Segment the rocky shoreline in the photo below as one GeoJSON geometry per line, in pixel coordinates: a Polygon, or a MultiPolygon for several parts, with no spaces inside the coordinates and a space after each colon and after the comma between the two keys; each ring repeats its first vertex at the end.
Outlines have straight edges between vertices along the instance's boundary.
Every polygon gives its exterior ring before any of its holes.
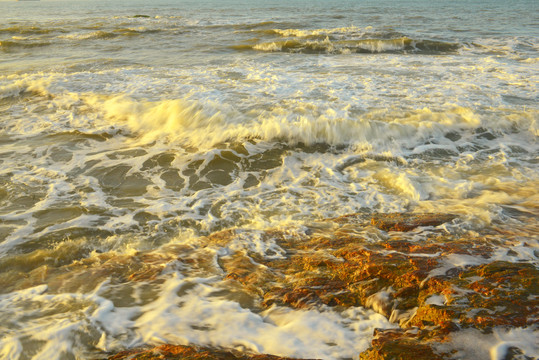
{"type": "MultiPolygon", "coordinates": [[[[488,234],[469,233],[457,235],[444,231],[443,225],[454,220],[457,216],[445,214],[354,214],[327,220],[323,225],[306,228],[303,233],[291,233],[281,230],[255,231],[231,229],[215,233],[203,239],[204,246],[213,247],[227,246],[246,237],[257,236],[285,251],[273,256],[263,256],[252,250],[237,251],[219,258],[218,263],[228,281],[235,283],[257,301],[256,307],[266,308],[276,305],[299,309],[326,306],[344,309],[354,306],[370,308],[399,325],[398,329],[375,330],[370,348],[358,355],[360,359],[448,359],[461,358],[462,351],[453,339],[466,332],[472,331],[489,335],[496,329],[532,328],[537,326],[539,310],[539,271],[534,264],[520,260],[510,245],[521,238],[506,229],[493,227],[488,234]],[[370,229],[381,234],[382,240],[372,241],[365,238],[357,229],[370,229]],[[406,234],[423,234],[417,238],[406,234]]],[[[284,359],[271,355],[249,354],[231,350],[169,344],[151,348],[130,350],[108,355],[108,359],[284,359]]],[[[508,343],[500,356],[504,359],[532,359],[519,348],[508,343]]],[[[158,268],[151,267],[143,272],[130,275],[131,280],[138,281],[156,275],[158,268]]],[[[533,246],[519,240],[519,246],[532,252],[536,251],[533,246]]]]}

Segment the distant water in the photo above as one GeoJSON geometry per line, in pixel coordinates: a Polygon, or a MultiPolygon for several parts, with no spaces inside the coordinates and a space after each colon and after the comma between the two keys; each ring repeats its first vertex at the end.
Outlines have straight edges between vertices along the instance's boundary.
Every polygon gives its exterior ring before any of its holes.
{"type": "MultiPolygon", "coordinates": [[[[459,215],[447,232],[484,232],[496,223],[523,230],[522,240],[537,245],[539,206],[539,2],[532,0],[502,1],[306,1],[44,1],[36,2],[0,1],[0,357],[10,359],[54,359],[89,358],[100,352],[163,342],[232,346],[281,355],[348,359],[368,347],[373,328],[393,326],[367,309],[288,312],[270,317],[218,297],[227,287],[213,271],[180,266],[167,268],[154,283],[133,283],[111,278],[103,253],[120,258],[141,252],[173,257],[180,245],[196,246],[198,238],[226,228],[300,228],[316,220],[358,212],[439,212],[459,215]],[[70,266],[88,266],[95,264],[90,276],[68,279],[70,266]],[[202,319],[209,324],[206,331],[189,328],[202,319]],[[324,341],[329,323],[339,335],[324,341]],[[289,330],[303,321],[312,325],[300,331],[289,330]],[[522,218],[532,219],[532,228],[522,228],[522,218]]],[[[223,249],[200,249],[197,256],[217,257],[223,249]]],[[[537,263],[537,250],[519,260],[537,263]]],[[[252,239],[242,246],[263,246],[252,239]]]]}

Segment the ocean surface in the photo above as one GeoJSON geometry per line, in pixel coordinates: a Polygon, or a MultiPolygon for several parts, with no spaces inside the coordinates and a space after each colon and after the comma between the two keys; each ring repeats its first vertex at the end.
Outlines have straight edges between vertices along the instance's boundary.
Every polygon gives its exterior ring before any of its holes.
{"type": "MultiPolygon", "coordinates": [[[[0,359],[86,359],[133,347],[163,343],[221,346],[284,356],[348,359],[369,347],[373,329],[395,327],[381,315],[359,307],[342,311],[332,308],[297,310],[276,307],[262,311],[246,303],[220,274],[218,258],[248,248],[262,256],[279,257],[279,247],[253,235],[226,247],[200,245],[206,236],[224,229],[283,229],[300,233],[317,221],[353,213],[453,213],[459,217],[445,227],[448,233],[479,234],[497,225],[518,231],[511,260],[539,264],[539,3],[535,0],[498,1],[494,0],[446,1],[437,0],[373,1],[242,0],[44,1],[0,1],[0,359]],[[152,260],[160,270],[144,281],[125,281],[140,274],[152,260]],[[524,242],[531,251],[517,251],[524,242]]],[[[380,234],[366,232],[365,236],[376,242],[380,234]]]]}

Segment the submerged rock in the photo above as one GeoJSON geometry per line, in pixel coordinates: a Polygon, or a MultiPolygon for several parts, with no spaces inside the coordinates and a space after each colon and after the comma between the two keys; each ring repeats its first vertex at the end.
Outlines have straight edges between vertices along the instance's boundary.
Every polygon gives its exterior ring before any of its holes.
{"type": "MultiPolygon", "coordinates": [[[[410,231],[418,227],[433,226],[438,226],[456,219],[456,215],[448,214],[431,214],[427,213],[419,214],[393,213],[389,214],[375,214],[370,219],[370,224],[384,231],[396,231],[403,232],[410,231]]],[[[357,222],[361,223],[362,215],[360,214],[353,214],[343,216],[333,219],[335,222],[344,223],[357,222]]]]}

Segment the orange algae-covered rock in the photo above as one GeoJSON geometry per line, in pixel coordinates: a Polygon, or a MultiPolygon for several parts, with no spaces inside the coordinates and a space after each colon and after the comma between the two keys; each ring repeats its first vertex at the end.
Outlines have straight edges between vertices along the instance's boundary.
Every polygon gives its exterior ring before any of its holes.
{"type": "Polygon", "coordinates": [[[489,261],[496,247],[503,243],[503,239],[492,235],[493,231],[486,236],[476,235],[464,237],[457,234],[448,234],[441,228],[428,230],[427,235],[422,235],[421,227],[434,227],[454,219],[454,215],[432,214],[407,215],[399,213],[370,215],[355,214],[327,220],[336,225],[319,232],[296,234],[278,230],[256,231],[230,229],[207,236],[205,245],[211,247],[225,247],[232,243],[236,244],[252,236],[271,242],[282,248],[282,257],[266,257],[247,248],[218,257],[218,262],[224,273],[223,278],[253,296],[255,306],[266,307],[277,305],[295,308],[309,308],[321,305],[342,307],[361,306],[372,308],[400,325],[403,329],[377,331],[370,349],[361,354],[361,359],[449,359],[453,354],[438,354],[436,344],[447,341],[449,335],[462,328],[488,329],[494,326],[524,327],[538,321],[539,275],[536,266],[525,262],[489,261]],[[372,226],[387,232],[377,241],[365,239],[357,229],[380,232],[372,226]],[[480,265],[454,265],[448,260],[463,256],[479,260],[471,263],[480,265]],[[403,233],[415,229],[414,233],[403,233]]]}
{"type": "Polygon", "coordinates": [[[536,323],[539,318],[539,271],[534,265],[526,263],[513,263],[505,261],[495,261],[490,263],[473,267],[462,273],[456,283],[460,287],[471,290],[462,296],[467,300],[465,308],[461,310],[460,320],[462,324],[482,328],[501,325],[522,327],[536,323]]]}
{"type": "Polygon", "coordinates": [[[453,326],[453,320],[455,316],[455,311],[449,306],[443,306],[426,304],[422,304],[418,309],[415,315],[411,320],[408,325],[415,326],[422,328],[433,325],[442,328],[449,328],[453,326]]]}
{"type": "Polygon", "coordinates": [[[171,345],[166,344],[149,349],[129,350],[110,356],[107,360],[155,360],[159,359],[176,360],[196,360],[200,359],[213,360],[294,360],[289,358],[263,354],[252,354],[244,353],[234,350],[208,348],[208,347],[193,346],[171,345]]]}
{"type": "Polygon", "coordinates": [[[438,342],[442,342],[446,340],[442,333],[434,333],[423,330],[412,330],[392,329],[390,330],[375,330],[371,348],[360,354],[359,358],[362,360],[438,360],[451,358],[450,354],[440,353],[434,349],[432,345],[438,342]]]}
{"type": "Polygon", "coordinates": [[[429,237],[418,240],[399,235],[399,231],[407,231],[424,226],[436,226],[454,219],[454,215],[422,214],[418,215],[384,214],[372,216],[370,223],[362,216],[354,214],[330,220],[338,224],[348,224],[346,231],[335,230],[330,233],[309,235],[299,241],[287,240],[285,236],[277,235],[274,239],[286,252],[286,258],[278,261],[257,260],[273,277],[271,282],[258,282],[263,290],[262,307],[274,304],[302,308],[324,304],[330,306],[363,306],[371,308],[403,326],[418,331],[386,337],[380,335],[368,352],[363,353],[361,357],[387,359],[423,358],[436,359],[446,356],[437,353],[431,345],[445,340],[445,335],[466,327],[484,328],[498,325],[525,326],[537,319],[537,269],[532,264],[487,261],[500,241],[490,237],[461,238],[457,235],[444,234],[441,230],[429,229],[429,237]],[[353,226],[366,227],[373,226],[389,232],[389,238],[376,242],[366,241],[354,232],[353,226]],[[445,257],[462,255],[479,259],[484,265],[460,265],[432,275],[432,271],[446,266],[445,257]],[[430,336],[428,342],[419,338],[419,333],[430,336]]]}
{"type": "MultiPolygon", "coordinates": [[[[349,237],[346,232],[334,233],[329,236],[306,236],[299,241],[290,241],[284,233],[274,230],[263,235],[271,238],[283,248],[287,255],[285,259],[271,260],[261,258],[255,254],[232,255],[220,260],[228,279],[234,279],[256,292],[262,293],[263,300],[261,304],[267,306],[278,304],[302,308],[318,304],[348,306],[363,305],[380,309],[384,315],[390,316],[392,309],[408,310],[419,305],[417,300],[421,283],[438,264],[437,257],[423,255],[440,253],[465,252],[468,246],[455,247],[443,244],[420,244],[404,240],[389,240],[380,244],[367,243],[355,237],[349,237]],[[382,304],[382,298],[372,298],[375,294],[390,290],[396,293],[396,299],[390,298],[388,304],[382,304]],[[256,266],[248,257],[256,256],[256,266]]],[[[414,226],[430,226],[452,220],[454,216],[425,214],[409,216],[402,214],[388,214],[375,217],[380,221],[410,224],[414,226]]],[[[226,230],[209,237],[211,242],[222,246],[232,241],[238,236],[246,236],[245,230],[237,234],[234,230],[226,230]]],[[[340,223],[355,223],[359,226],[369,226],[358,213],[331,220],[340,223]]]]}

